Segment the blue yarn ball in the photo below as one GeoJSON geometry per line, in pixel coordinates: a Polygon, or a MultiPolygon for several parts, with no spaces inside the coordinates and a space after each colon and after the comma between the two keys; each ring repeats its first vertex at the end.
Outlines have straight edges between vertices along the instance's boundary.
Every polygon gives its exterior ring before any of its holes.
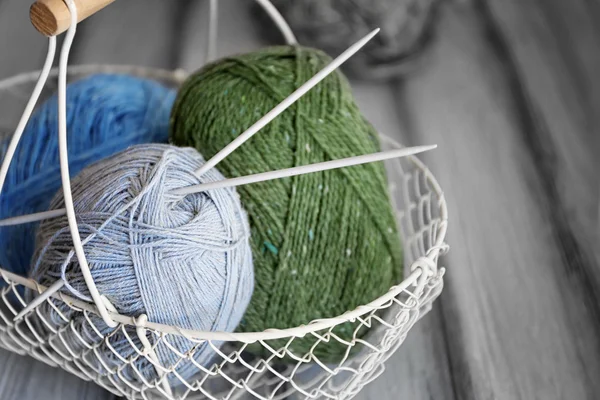
{"type": "MultiPolygon", "coordinates": [[[[71,181],[75,210],[87,260],[97,288],[122,314],[135,317],[145,313],[150,321],[190,329],[205,331],[234,331],[241,319],[252,296],[254,281],[249,224],[235,188],[224,188],[183,196],[171,192],[177,188],[225,179],[214,167],[199,178],[193,173],[204,164],[203,158],[195,149],[156,144],[135,146],[86,168],[71,181]]],[[[31,272],[32,278],[44,285],[49,285],[61,277],[66,280],[69,294],[89,300],[89,293],[72,248],[72,240],[66,216],[43,221],[39,228],[35,261],[31,272]]],[[[182,354],[197,346],[193,358],[199,364],[208,366],[215,351],[206,343],[199,345],[181,336],[171,335],[167,341],[182,354]]],[[[190,360],[181,360],[166,344],[158,343],[156,350],[159,359],[165,368],[174,366],[180,375],[188,377],[199,370],[190,360]]],[[[117,333],[109,339],[113,349],[118,349],[122,358],[139,357],[121,333],[117,333]]],[[[118,367],[123,361],[104,347],[100,357],[95,363],[100,369],[106,364],[118,367]]],[[[155,369],[141,356],[133,365],[146,379],[156,377],[155,369]]],[[[45,311],[59,328],[67,324],[56,311],[46,304],[45,311]]],[[[84,337],[88,333],[87,343],[102,343],[102,339],[91,329],[80,328],[84,337]]],[[[52,210],[65,207],[61,190],[51,202],[52,210]]],[[[96,319],[96,323],[105,335],[112,330],[96,319]]],[[[89,323],[79,313],[76,327],[89,323]]],[[[75,346],[78,342],[74,335],[66,341],[75,346]]],[[[135,380],[135,372],[125,371],[125,376],[135,380]]]]}
{"type": "MultiPolygon", "coordinates": [[[[154,142],[167,142],[169,117],[175,97],[175,92],[154,81],[123,75],[98,74],[90,76],[67,86],[67,126],[70,172],[73,176],[86,166],[135,144],[154,142]]],[[[10,167],[0,198],[0,219],[37,212],[46,211],[52,197],[61,186],[58,146],[57,97],[53,96],[36,110],[27,125],[10,167]]],[[[34,249],[36,223],[0,228],[0,266],[23,276],[27,274],[34,249]]],[[[9,139],[0,145],[0,159],[4,159],[9,139]]]]}

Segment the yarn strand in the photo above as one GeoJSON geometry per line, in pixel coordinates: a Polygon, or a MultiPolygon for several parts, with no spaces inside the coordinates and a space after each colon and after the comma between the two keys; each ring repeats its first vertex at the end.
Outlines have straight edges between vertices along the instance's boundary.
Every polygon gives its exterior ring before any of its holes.
{"type": "Polygon", "coordinates": [[[183,195],[198,193],[209,190],[231,187],[235,187],[255,183],[307,174],[320,172],[329,170],[354,166],[408,156],[417,154],[437,148],[437,145],[426,145],[392,150],[359,156],[350,157],[338,160],[333,160],[290,168],[250,175],[236,178],[226,179],[221,181],[175,189],[172,193],[183,195]]]}

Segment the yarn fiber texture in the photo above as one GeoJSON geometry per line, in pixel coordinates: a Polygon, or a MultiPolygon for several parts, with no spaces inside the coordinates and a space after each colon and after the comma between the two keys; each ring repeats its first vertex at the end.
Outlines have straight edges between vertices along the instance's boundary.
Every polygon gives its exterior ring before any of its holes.
{"type": "MultiPolygon", "coordinates": [[[[430,41],[435,25],[436,9],[441,0],[273,0],[273,4],[278,8],[296,35],[300,43],[321,49],[335,57],[378,26],[382,31],[341,67],[352,76],[365,79],[384,79],[409,73],[419,66],[430,41]]],[[[274,33],[277,32],[273,22],[262,24],[274,33]]],[[[268,18],[265,13],[260,12],[264,19],[268,18]]]]}
{"type": "MultiPolygon", "coordinates": [[[[135,146],[86,168],[72,180],[72,189],[78,225],[93,278],[100,293],[108,298],[121,314],[136,317],[145,313],[150,321],[190,329],[205,331],[233,331],[237,326],[251,298],[254,280],[248,221],[235,189],[225,188],[185,196],[173,194],[173,190],[180,187],[221,180],[223,176],[214,168],[199,178],[193,173],[205,162],[195,149],[156,144],[135,146]]],[[[67,216],[42,221],[37,238],[36,261],[31,272],[31,277],[46,286],[61,278],[66,280],[69,293],[87,300],[89,293],[73,250],[67,216]]],[[[176,371],[187,378],[199,370],[188,360],[182,360],[162,341],[155,347],[158,357],[165,369],[177,364],[176,371]]],[[[183,353],[197,346],[193,360],[206,367],[215,351],[206,343],[199,345],[177,334],[167,338],[171,346],[183,353]]],[[[120,332],[108,339],[124,358],[138,356],[120,332]]],[[[134,366],[146,377],[157,377],[154,368],[142,357],[134,366]]],[[[100,357],[109,365],[118,366],[122,361],[106,348],[100,357]]],[[[53,209],[65,207],[61,190],[50,203],[53,209]]],[[[93,344],[103,340],[89,328],[82,329],[93,344]]],[[[46,307],[45,311],[56,324],[62,321],[55,311],[46,307]]],[[[79,314],[75,318],[75,326],[86,325],[85,317],[79,314]]],[[[75,345],[79,341],[74,337],[66,341],[75,345]]],[[[103,332],[107,336],[111,330],[104,325],[103,332]]],[[[133,379],[134,371],[124,372],[133,379]]],[[[98,368],[104,368],[102,363],[97,362],[98,368]]],[[[130,336],[137,341],[134,333],[130,336]]]]}
{"type": "MultiPolygon", "coordinates": [[[[241,186],[237,189],[249,215],[256,281],[254,295],[239,329],[245,331],[262,331],[266,329],[295,327],[320,318],[334,317],[371,301],[388,291],[401,277],[402,253],[394,213],[391,207],[383,164],[375,163],[241,186]]],[[[331,61],[323,52],[302,47],[282,46],[221,60],[207,66],[191,76],[182,86],[174,106],[171,121],[171,141],[176,144],[197,147],[207,157],[211,157],[331,61]]],[[[360,113],[346,79],[337,71],[328,77],[219,164],[220,171],[228,178],[376,152],[379,148],[377,133],[360,113]]],[[[330,343],[320,343],[312,352],[322,360],[338,360],[348,346],[332,339],[330,343]]],[[[300,357],[306,354],[317,339],[312,334],[302,339],[295,339],[288,348],[300,357]]],[[[347,324],[335,328],[333,333],[346,340],[353,340],[353,325],[347,324]]],[[[268,342],[275,350],[289,339],[268,342]]]]}
{"type": "MultiPolygon", "coordinates": [[[[123,75],[100,74],[90,76],[67,86],[67,135],[70,173],[74,176],[86,166],[135,144],[154,142],[167,142],[169,116],[175,96],[175,92],[154,81],[123,75]]],[[[27,124],[9,170],[0,198],[0,219],[48,210],[50,200],[61,186],[58,145],[57,95],[55,95],[39,106],[27,124]]],[[[30,267],[34,248],[37,222],[0,228],[0,267],[25,276],[30,267]]],[[[4,158],[10,139],[6,139],[0,146],[0,159],[4,158]]]]}

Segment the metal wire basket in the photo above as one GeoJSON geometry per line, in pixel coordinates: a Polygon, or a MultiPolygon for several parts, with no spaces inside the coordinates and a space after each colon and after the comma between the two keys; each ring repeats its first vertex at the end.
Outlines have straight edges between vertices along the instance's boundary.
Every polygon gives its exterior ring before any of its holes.
{"type": "MultiPolygon", "coordinates": [[[[41,292],[47,289],[32,280],[1,270],[0,331],[0,346],[23,355],[29,355],[50,365],[60,367],[83,379],[93,381],[115,394],[132,399],[227,399],[250,398],[266,399],[303,398],[349,399],[383,372],[385,362],[402,343],[413,324],[430,309],[431,303],[442,291],[444,268],[437,268],[438,256],[448,248],[444,242],[447,224],[447,208],[441,188],[424,164],[414,157],[386,161],[389,179],[405,250],[406,279],[377,299],[337,317],[312,322],[289,329],[250,333],[197,332],[153,323],[147,320],[110,313],[118,325],[107,333],[93,303],[86,303],[58,292],[16,323],[13,318],[27,305],[23,288],[41,292]],[[154,354],[154,350],[160,346],[168,348],[184,362],[193,362],[194,351],[207,344],[213,348],[215,355],[211,367],[197,366],[199,372],[189,379],[178,374],[175,367],[164,368],[154,354]],[[334,364],[322,362],[312,351],[306,354],[294,353],[291,349],[293,341],[306,336],[314,338],[313,350],[339,340],[348,350],[344,357],[334,364]],[[188,353],[181,354],[170,343],[182,335],[196,344],[188,353]],[[350,326],[354,333],[353,341],[344,341],[331,331],[340,324],[350,326]],[[48,308],[60,311],[61,318],[55,321],[46,319],[48,308]],[[114,345],[117,338],[125,339],[129,347],[126,352],[114,345]],[[152,363],[154,374],[149,375],[140,370],[142,363],[152,363]],[[262,352],[246,352],[250,343],[262,347],[262,352]],[[370,332],[365,336],[361,333],[366,327],[370,332]],[[108,361],[106,354],[114,355],[108,361]]],[[[0,82],[0,128],[11,133],[17,123],[17,117],[33,89],[38,73],[28,73],[0,82]]],[[[176,88],[185,77],[184,73],[133,67],[101,66],[78,66],[69,69],[69,80],[75,80],[97,72],[125,73],[157,80],[176,88]]],[[[57,87],[57,71],[53,69],[41,98],[47,97],[57,87]]],[[[395,141],[382,135],[383,146],[389,148],[401,147],[395,141]]]]}
{"type": "MultiPolygon", "coordinates": [[[[333,318],[311,321],[304,325],[287,329],[270,329],[263,332],[239,333],[193,331],[147,321],[145,316],[122,316],[98,295],[89,303],[68,296],[66,291],[51,290],[30,279],[0,269],[0,346],[16,353],[31,356],[52,366],[60,367],[83,379],[93,381],[115,394],[132,399],[226,399],[254,398],[263,399],[304,398],[349,399],[383,372],[385,362],[402,343],[413,324],[430,309],[432,302],[442,291],[444,268],[438,268],[438,258],[446,249],[447,208],[441,189],[433,176],[421,161],[412,157],[385,161],[405,252],[405,279],[371,302],[333,318]],[[318,359],[324,347],[334,345],[345,347],[346,352],[335,361],[318,359]],[[196,362],[195,353],[212,347],[213,356],[209,364],[196,362]],[[313,343],[309,351],[301,355],[293,344],[302,338],[313,343]],[[341,338],[334,332],[341,326],[353,333],[351,341],[341,338]],[[184,353],[178,344],[183,340],[192,344],[184,353]],[[191,366],[194,374],[181,374],[182,366],[191,366]],[[166,367],[157,353],[172,360],[166,367]]],[[[41,94],[42,101],[61,86],[61,71],[67,71],[67,80],[75,80],[97,73],[123,73],[156,80],[171,87],[178,87],[187,76],[184,72],[121,66],[81,66],[66,68],[66,62],[61,70],[52,70],[41,94]]],[[[5,137],[14,131],[32,92],[36,93],[38,71],[0,81],[0,135],[5,137]]],[[[381,135],[384,149],[401,148],[394,140],[381,135]]],[[[274,19],[288,38],[293,39],[293,35],[275,14],[274,19]]],[[[269,9],[268,0],[257,0],[269,9]]],[[[96,289],[93,281],[87,287],[96,289]]]]}

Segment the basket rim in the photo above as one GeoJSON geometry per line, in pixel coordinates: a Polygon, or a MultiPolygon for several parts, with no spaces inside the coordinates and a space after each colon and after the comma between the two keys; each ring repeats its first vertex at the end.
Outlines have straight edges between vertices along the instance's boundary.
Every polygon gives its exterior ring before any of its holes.
{"type": "MultiPolygon", "coordinates": [[[[107,73],[115,73],[132,74],[141,77],[169,80],[175,83],[181,83],[188,77],[188,73],[183,69],[176,69],[172,70],[160,68],[141,66],[126,64],[87,64],[69,65],[66,76],[80,74],[107,73]]],[[[0,90],[4,90],[12,86],[36,80],[40,74],[42,70],[33,70],[8,77],[0,80],[0,90]]],[[[59,67],[53,67],[49,73],[49,78],[57,78],[59,73],[59,67]]]]}
{"type": "MultiPolygon", "coordinates": [[[[391,287],[388,292],[368,303],[335,317],[314,320],[306,324],[284,329],[267,329],[261,332],[244,332],[202,331],[182,328],[148,321],[141,324],[138,318],[123,315],[109,310],[109,314],[114,321],[127,326],[142,327],[164,334],[174,334],[183,336],[190,340],[203,341],[218,341],[252,343],[259,341],[296,337],[303,337],[308,334],[335,326],[356,319],[369,312],[380,307],[389,302],[412,285],[416,285],[419,278],[425,272],[419,260],[415,260],[409,267],[411,274],[398,284],[391,287]]],[[[176,84],[181,84],[189,74],[181,69],[170,70],[143,66],[111,64],[82,64],[69,67],[67,75],[101,73],[125,73],[148,78],[170,81],[176,84]]],[[[434,176],[424,163],[415,156],[409,156],[405,159],[411,162],[421,171],[437,196],[441,222],[435,244],[428,249],[425,257],[435,264],[437,259],[445,245],[448,216],[447,204],[441,187],[434,176]]],[[[0,275],[8,283],[18,284],[41,293],[48,288],[35,281],[5,270],[0,267],[0,275]]],[[[63,301],[75,309],[99,315],[97,308],[94,304],[57,292],[50,297],[63,301]]],[[[42,70],[37,70],[20,74],[0,80],[0,90],[37,79],[42,70]]],[[[388,136],[379,132],[380,139],[393,147],[399,148],[404,146],[388,136]]],[[[49,77],[57,78],[59,69],[56,67],[51,69],[49,77]]],[[[426,280],[432,280],[434,276],[428,276],[426,280]]]]}

